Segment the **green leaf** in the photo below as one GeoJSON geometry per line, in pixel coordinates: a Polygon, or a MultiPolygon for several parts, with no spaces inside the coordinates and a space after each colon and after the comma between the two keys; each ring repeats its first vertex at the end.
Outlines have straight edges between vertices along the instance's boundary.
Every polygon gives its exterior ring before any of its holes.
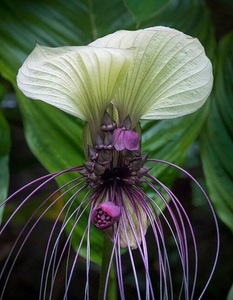
{"type": "MultiPolygon", "coordinates": [[[[121,29],[135,29],[138,25],[122,0],[103,0],[100,5],[99,0],[65,1],[50,1],[46,0],[36,1],[26,0],[22,1],[12,0],[2,0],[0,12],[0,71],[3,76],[12,83],[16,90],[15,78],[18,69],[37,43],[47,46],[80,45],[86,45],[96,38],[121,29]]],[[[26,99],[22,94],[17,91],[21,111],[24,122],[26,138],[31,150],[44,166],[51,172],[81,164],[84,159],[82,148],[82,129],[83,123],[76,119],[43,103],[26,99]]],[[[198,134],[208,110],[208,106],[197,113],[187,117],[174,120],[157,122],[148,122],[143,125],[143,150],[150,151],[151,156],[169,160],[178,164],[184,161],[189,147],[198,134]]],[[[178,0],[169,2],[159,15],[152,15],[147,10],[140,27],[147,27],[157,25],[169,26],[198,37],[210,53],[209,49],[214,49],[213,31],[209,13],[202,1],[192,0],[178,0]],[[147,13],[148,18],[144,19],[147,13]]],[[[94,228],[93,236],[92,260],[100,263],[102,250],[102,234],[94,228]]],[[[87,221],[87,213],[73,233],[74,245],[77,245],[87,221]]],[[[156,169],[156,174],[163,177],[166,182],[170,182],[175,173],[159,165],[156,169]]],[[[74,174],[67,174],[57,183],[61,185],[74,178],[74,174]]],[[[85,248],[82,253],[85,257],[85,248]]]]}
{"type": "Polygon", "coordinates": [[[169,1],[170,0],[125,0],[125,3],[127,7],[138,23],[139,22],[140,22],[148,19],[157,14],[159,10],[163,8],[169,1]]]}
{"type": "Polygon", "coordinates": [[[80,165],[84,159],[81,140],[82,132],[82,122],[78,119],[73,117],[47,104],[41,102],[29,100],[19,92],[18,96],[21,112],[24,116],[25,132],[28,144],[33,151],[36,157],[38,157],[43,165],[51,172],[65,169],[69,167],[80,165]]]}
{"type": "Polygon", "coordinates": [[[225,300],[232,300],[233,298],[233,283],[232,285],[229,292],[227,296],[227,299],[225,300]]]}
{"type": "Polygon", "coordinates": [[[176,0],[174,1],[169,1],[168,5],[157,15],[142,22],[141,27],[147,27],[157,25],[167,26],[173,28],[183,31],[185,33],[197,38],[204,44],[205,48],[209,54],[213,54],[214,50],[214,29],[211,18],[211,15],[204,2],[199,0],[176,0]]]}
{"type": "MultiPolygon", "coordinates": [[[[8,190],[9,180],[9,169],[8,165],[9,161],[10,143],[10,130],[7,122],[1,110],[0,111],[0,203],[6,199],[8,190]]],[[[3,85],[0,85],[0,101],[2,97],[4,92],[3,85]]],[[[0,223],[1,223],[3,211],[4,207],[0,207],[0,223]]]]}
{"type": "Polygon", "coordinates": [[[201,137],[202,153],[202,159],[206,178],[211,197],[218,215],[227,226],[233,231],[233,204],[232,200],[233,188],[233,167],[232,160],[233,138],[233,83],[233,59],[232,55],[233,51],[233,31],[223,38],[219,45],[216,58],[215,79],[215,84],[214,91],[212,96],[211,109],[205,129],[204,129],[201,137]]]}

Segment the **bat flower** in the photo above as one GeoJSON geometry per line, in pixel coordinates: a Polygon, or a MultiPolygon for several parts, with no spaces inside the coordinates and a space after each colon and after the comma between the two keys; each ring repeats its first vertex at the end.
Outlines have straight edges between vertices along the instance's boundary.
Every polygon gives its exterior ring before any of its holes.
{"type": "Polygon", "coordinates": [[[102,231],[104,239],[103,256],[98,299],[110,299],[111,282],[115,277],[117,282],[116,289],[120,299],[126,299],[126,282],[124,274],[124,256],[128,256],[132,272],[132,284],[135,289],[134,299],[171,299],[178,297],[182,299],[200,299],[204,293],[213,274],[218,255],[219,239],[217,221],[209,198],[195,179],[183,169],[171,163],[150,157],[150,153],[141,153],[140,119],[171,119],[195,112],[205,103],[211,91],[213,83],[212,67],[203,47],[198,40],[173,29],[159,26],[135,31],[122,30],[98,39],[86,46],[49,48],[37,45],[22,65],[17,76],[18,87],[29,98],[43,101],[85,121],[85,127],[83,133],[83,142],[86,161],[81,165],[40,178],[27,185],[8,198],[4,203],[8,202],[31,185],[39,184],[22,202],[2,227],[0,233],[4,232],[11,220],[42,187],[70,171],[76,174],[73,180],[62,186],[44,200],[40,207],[33,214],[23,228],[10,253],[1,274],[4,281],[2,294],[3,296],[16,260],[29,235],[42,217],[58,201],[67,194],[72,193],[61,209],[56,218],[46,248],[39,292],[39,299],[52,299],[62,260],[66,252],[71,261],[71,245],[73,233],[78,231],[79,225],[86,221],[85,230],[79,232],[80,240],[73,242],[75,253],[72,263],[67,263],[63,299],[68,299],[72,278],[77,260],[81,257],[86,257],[86,282],[83,288],[83,299],[89,299],[91,282],[89,274],[92,247],[95,243],[95,230],[102,231]],[[151,169],[162,164],[169,166],[186,175],[198,188],[208,203],[216,229],[216,252],[206,282],[198,296],[195,291],[198,274],[198,249],[194,230],[188,214],[173,191],[152,174],[151,169]],[[165,230],[169,231],[176,249],[182,275],[178,291],[173,288],[176,274],[171,266],[171,258],[168,250],[165,230]],[[59,256],[58,251],[62,233],[67,231],[67,238],[59,256]],[[60,233],[55,236],[55,228],[63,215],[60,233]],[[144,271],[138,272],[138,259],[144,271]],[[155,284],[153,276],[154,272],[159,277],[155,284]],[[156,252],[157,266],[152,264],[156,252]],[[29,227],[29,233],[23,238],[25,230],[29,227]],[[192,255],[188,252],[192,243],[192,255]],[[17,252],[12,263],[10,258],[17,252]],[[138,256],[136,261],[134,253],[138,256]],[[161,207],[166,207],[166,212],[161,207]]]}

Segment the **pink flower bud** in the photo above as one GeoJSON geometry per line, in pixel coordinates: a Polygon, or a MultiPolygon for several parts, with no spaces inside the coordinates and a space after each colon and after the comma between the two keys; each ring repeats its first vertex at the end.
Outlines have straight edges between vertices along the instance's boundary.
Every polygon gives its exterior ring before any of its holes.
{"type": "Polygon", "coordinates": [[[105,229],[110,227],[116,223],[119,219],[121,212],[120,207],[116,206],[114,203],[107,201],[109,202],[104,202],[94,208],[92,212],[91,219],[95,226],[101,229],[105,229]]]}

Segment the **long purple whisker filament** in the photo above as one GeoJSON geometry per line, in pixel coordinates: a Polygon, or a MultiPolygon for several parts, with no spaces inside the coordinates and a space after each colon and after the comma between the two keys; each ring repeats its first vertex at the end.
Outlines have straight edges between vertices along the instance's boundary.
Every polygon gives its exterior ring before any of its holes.
{"type": "MultiPolygon", "coordinates": [[[[70,276],[69,276],[65,292],[64,297],[64,299],[67,295],[68,289],[69,288],[72,277],[72,276],[77,260],[78,259],[81,248],[87,232],[88,237],[89,236],[88,232],[90,229],[90,215],[88,219],[88,224],[85,229],[80,242],[78,249],[76,250],[76,254],[73,262],[72,265],[70,272],[70,276]]],[[[76,224],[77,224],[78,221],[76,221],[74,226],[73,227],[74,230],[76,224]]],[[[87,289],[87,288],[88,287],[84,288],[87,289]]]]}
{"type": "MultiPolygon", "coordinates": [[[[35,227],[49,209],[63,196],[68,192],[64,192],[66,193],[61,194],[61,196],[53,201],[43,212],[37,219],[30,229],[26,236],[22,242],[18,251],[16,255],[15,256],[14,261],[13,261],[10,269],[8,272],[8,276],[6,280],[6,284],[16,261],[22,249],[28,238],[34,229],[35,227]]],[[[30,222],[42,206],[43,205],[51,198],[51,196],[59,191],[64,187],[62,185],[62,187],[58,189],[39,206],[34,212],[24,226],[17,238],[10,252],[3,268],[2,273],[3,273],[6,267],[12,253],[24,231],[28,226],[30,222]]]]}
{"type": "MultiPolygon", "coordinates": [[[[86,210],[89,206],[91,204],[87,204],[83,209],[82,213],[78,216],[77,214],[82,206],[84,205],[87,200],[89,195],[89,190],[88,192],[84,197],[78,208],[70,215],[69,219],[65,219],[67,224],[68,224],[68,220],[70,220],[73,215],[76,215],[75,218],[74,222],[73,227],[70,231],[68,238],[67,236],[67,241],[63,248],[62,252],[64,252],[66,245],[68,241],[71,241],[72,235],[72,234],[80,219],[82,215],[86,210]]],[[[86,283],[85,292],[86,298],[84,299],[89,299],[89,278],[90,258],[90,234],[89,236],[90,228],[90,215],[88,219],[88,224],[85,230],[86,232],[87,230],[87,246],[86,267],[86,283]]],[[[68,276],[69,269],[68,262],[71,249],[71,242],[69,242],[68,249],[69,253],[67,257],[66,272],[66,279],[65,283],[66,289],[64,299],[67,297],[68,289],[69,288],[72,275],[73,271],[72,270],[68,276]]],[[[78,253],[77,251],[75,261],[73,262],[73,266],[75,266],[77,258],[78,258],[78,253]]],[[[82,235],[85,237],[85,234],[82,235]]],[[[62,257],[63,253],[60,256],[62,257]]],[[[56,264],[59,265],[59,262],[56,264]]]]}
{"type": "Polygon", "coordinates": [[[15,192],[4,201],[0,204],[0,207],[4,206],[7,203],[14,197],[24,190],[30,186],[31,186],[37,182],[47,178],[50,178],[48,179],[40,185],[23,200],[8,219],[0,231],[0,236],[5,229],[5,228],[9,223],[14,216],[18,211],[28,200],[30,198],[46,184],[53,180],[57,177],[63,174],[73,170],[77,170],[77,168],[73,168],[75,167],[54,173],[46,175],[35,180],[27,184],[15,192]]]}
{"type": "MultiPolygon", "coordinates": [[[[149,293],[148,288],[150,289],[151,293],[151,299],[154,299],[153,290],[151,286],[151,283],[149,273],[149,269],[148,262],[145,262],[145,258],[144,256],[143,249],[139,243],[138,244],[138,249],[140,253],[145,267],[146,283],[146,299],[150,299],[149,297],[149,293]],[[149,283],[148,282],[149,280],[149,283]],[[149,285],[149,288],[148,286],[149,285]]],[[[138,277],[135,265],[134,264],[134,260],[131,248],[129,247],[128,246],[129,256],[130,254],[131,263],[133,270],[135,280],[135,284],[139,287],[138,281],[138,277]]],[[[131,226],[132,231],[135,237],[136,237],[136,233],[132,225],[132,221],[130,219],[128,215],[127,218],[128,221],[131,226]]],[[[129,237],[124,223],[125,234],[128,241],[129,244],[129,237]]],[[[142,242],[144,248],[145,246],[144,237],[142,235],[142,242]]],[[[140,291],[141,290],[137,289],[139,299],[141,299],[140,291]]],[[[145,249],[144,250],[145,252],[145,249]]]]}
{"type": "MultiPolygon", "coordinates": [[[[201,186],[192,175],[182,168],[172,163],[165,161],[157,159],[148,159],[148,162],[153,162],[165,164],[175,168],[176,169],[182,172],[192,180],[202,193],[206,200],[208,204],[212,214],[214,223],[215,224],[216,234],[216,247],[215,256],[214,260],[213,265],[206,283],[201,293],[198,298],[198,300],[201,299],[205,292],[209,284],[215,270],[219,254],[220,242],[220,236],[217,218],[212,204],[209,198],[204,190],[201,186]]],[[[180,206],[184,213],[185,213],[181,204],[180,206]]],[[[192,292],[192,298],[194,293],[194,292],[194,288],[192,292]]],[[[194,233],[192,231],[192,233],[194,237],[194,233]]],[[[189,225],[191,226],[190,228],[192,228],[190,223],[189,225]]],[[[194,247],[195,245],[197,243],[194,243],[194,247]]]]}
{"type": "MultiPolygon", "coordinates": [[[[189,266],[188,265],[187,242],[185,238],[185,234],[184,223],[181,215],[178,208],[177,207],[175,203],[176,210],[179,216],[180,221],[183,229],[183,234],[181,233],[175,216],[174,215],[173,211],[171,209],[169,204],[162,194],[149,182],[147,181],[148,185],[157,193],[164,202],[166,205],[166,207],[169,211],[176,229],[176,230],[178,237],[179,242],[177,241],[176,236],[171,226],[171,225],[160,209],[160,212],[168,226],[173,237],[180,257],[184,275],[183,279],[185,282],[185,287],[188,287],[188,270],[185,268],[189,266]],[[183,247],[183,240],[184,238],[185,247],[183,247]]],[[[196,259],[197,261],[197,255],[195,238],[192,229],[191,225],[185,212],[182,206],[181,205],[181,210],[182,210],[185,216],[185,218],[189,224],[190,229],[193,238],[195,251],[196,259]]],[[[152,176],[148,175],[149,178],[156,180],[157,183],[160,183],[171,198],[172,202],[174,200],[173,195],[174,197],[173,193],[160,182],[152,176]]],[[[188,297],[188,292],[185,288],[186,296],[187,299],[188,297]]],[[[151,201],[153,201],[152,198],[151,201]]],[[[196,270],[195,273],[196,275],[196,270]]]]}
{"type": "MultiPolygon", "coordinates": [[[[184,277],[184,287],[189,285],[189,275],[188,264],[189,266],[188,260],[189,262],[188,255],[188,249],[185,227],[181,213],[182,211],[183,212],[185,220],[187,221],[190,232],[193,240],[193,244],[195,257],[195,266],[193,282],[193,287],[191,295],[191,300],[193,297],[196,282],[197,272],[197,267],[198,255],[195,236],[193,231],[191,223],[183,207],[175,196],[168,188],[163,185],[162,185],[170,197],[172,203],[174,204],[179,217],[179,220],[181,224],[183,232],[183,236],[181,232],[180,234],[179,226],[177,226],[177,231],[178,237],[180,242],[181,250],[179,250],[180,254],[182,255],[181,260],[185,276],[184,277]],[[181,211],[179,210],[178,206],[180,207],[181,211]]],[[[185,289],[186,295],[187,299],[188,297],[188,289],[185,289]]],[[[166,208],[170,208],[169,204],[166,208]]]]}
{"type": "MultiPolygon", "coordinates": [[[[80,192],[86,188],[86,186],[82,186],[79,190],[74,193],[70,199],[66,202],[56,218],[51,231],[50,234],[46,249],[45,253],[45,257],[42,270],[41,284],[40,293],[42,292],[43,277],[45,272],[45,267],[48,254],[49,248],[51,241],[52,236],[56,226],[61,216],[68,205],[71,206],[74,201],[76,197],[80,192]]],[[[57,238],[53,251],[50,258],[51,259],[54,254],[55,248],[58,244],[60,237],[64,230],[65,226],[63,224],[57,237],[57,238]]],[[[81,182],[78,183],[70,188],[63,194],[59,197],[58,196],[57,200],[72,190],[76,187],[83,183],[81,182]]],[[[68,183],[70,183],[76,181],[81,178],[76,178],[78,179],[75,179],[68,183]]],[[[48,265],[47,270],[49,270],[49,266],[48,265]]],[[[66,213],[68,213],[69,209],[68,210],[66,213]]],[[[75,213],[74,211],[73,214],[75,213]]],[[[40,297],[41,299],[41,294],[40,297]]]]}
{"type": "MultiPolygon", "coordinates": [[[[151,209],[147,204],[144,204],[144,209],[147,215],[151,225],[156,243],[157,247],[158,254],[160,267],[161,272],[160,273],[160,283],[161,281],[160,288],[160,293],[162,296],[162,285],[163,279],[165,283],[166,281],[166,275],[169,275],[170,285],[172,289],[171,271],[170,271],[168,255],[167,256],[166,248],[164,240],[164,236],[162,227],[160,221],[157,217],[154,217],[158,214],[153,211],[153,213],[151,209]],[[163,253],[162,255],[162,251],[160,248],[160,238],[163,248],[164,255],[163,253]]],[[[153,201],[145,194],[144,193],[145,199],[146,199],[150,201],[153,201]]],[[[166,287],[166,294],[168,293],[166,287]]]]}
{"type": "MultiPolygon", "coordinates": [[[[138,295],[138,299],[141,299],[139,286],[138,282],[137,273],[135,268],[134,259],[133,261],[131,250],[129,246],[128,247],[128,248],[131,264],[133,271],[134,279],[136,287],[137,295],[138,295]]],[[[127,242],[127,246],[128,245],[130,244],[127,231],[125,221],[123,217],[121,221],[123,226],[123,227],[127,242]]],[[[127,210],[125,210],[126,216],[129,221],[130,219],[127,215],[127,210]]],[[[121,203],[123,203],[123,199],[121,199],[121,203]]],[[[131,227],[132,229],[132,224],[131,227]]]]}
{"type": "MultiPolygon", "coordinates": [[[[50,233],[49,241],[48,242],[46,252],[46,256],[44,257],[47,257],[47,255],[53,232],[54,232],[55,227],[57,222],[58,222],[60,216],[68,204],[69,204],[69,207],[68,212],[70,208],[76,197],[85,187],[86,186],[82,187],[78,190],[78,191],[74,193],[70,199],[69,199],[60,212],[56,219],[53,227],[51,232],[50,233]]],[[[79,210],[80,210],[80,206],[83,204],[81,202],[81,205],[75,210],[67,221],[63,221],[63,223],[59,233],[54,244],[53,250],[50,256],[50,262],[48,266],[47,267],[47,275],[48,277],[48,272],[50,268],[50,264],[52,260],[52,258],[55,254],[56,248],[57,247],[61,236],[67,224],[73,215],[79,210]]],[[[60,256],[60,258],[57,264],[59,266],[61,259],[64,253],[64,250],[63,250],[60,256]]],[[[44,270],[46,261],[44,261],[43,274],[44,272],[44,270]]],[[[53,274],[53,277],[55,277],[55,274],[53,274]]],[[[45,285],[45,291],[46,289],[46,283],[45,285]]],[[[47,282],[47,277],[46,280],[45,282],[47,282]]],[[[65,244],[64,249],[66,246],[65,244]]],[[[56,270],[55,273],[57,272],[56,270]]],[[[79,184],[80,186],[80,183],[79,184]]]]}
{"type": "MultiPolygon", "coordinates": [[[[76,168],[71,168],[41,177],[37,179],[26,185],[22,188],[13,194],[0,205],[5,205],[11,199],[22,191],[40,181],[46,178],[46,180],[31,192],[19,205],[11,215],[3,226],[1,230],[0,235],[4,231],[6,227],[16,214],[35,194],[38,191],[44,186],[52,180],[65,173],[71,171],[75,171],[79,169],[75,167],[76,168]]],[[[56,190],[40,204],[27,221],[24,225],[16,239],[6,260],[1,272],[0,276],[1,278],[6,268],[10,258],[16,246],[19,241],[25,230],[33,219],[43,206],[45,204],[56,194],[61,191],[61,189],[70,184],[72,182],[69,182],[64,185],[56,190]]],[[[45,214],[65,193],[63,193],[60,197],[55,199],[43,212],[38,218],[32,226],[24,239],[21,244],[15,256],[7,275],[4,286],[2,290],[2,297],[4,292],[11,273],[13,269],[15,263],[22,249],[28,238],[38,223],[45,214]]],[[[73,180],[74,182],[77,178],[73,180]]]]}
{"type": "MultiPolygon", "coordinates": [[[[63,187],[59,188],[52,194],[44,200],[42,204],[40,204],[38,208],[35,210],[26,223],[23,227],[16,240],[13,246],[3,267],[1,272],[0,277],[2,277],[4,271],[15,248],[23,233],[28,226],[30,222],[45,203],[49,201],[50,198],[62,189],[62,188],[63,187]]],[[[58,176],[68,171],[66,170],[62,172],[58,172],[54,174],[51,174],[52,176],[44,182],[37,187],[33,192],[28,195],[25,199],[17,208],[12,214],[4,225],[1,232],[2,233],[3,231],[15,215],[23,205],[24,204],[42,187],[47,183],[58,176]]],[[[8,273],[7,279],[6,279],[4,287],[2,291],[2,295],[4,293],[5,287],[10,276],[11,272],[18,257],[24,245],[31,233],[42,217],[49,209],[53,204],[57,202],[56,198],[51,205],[44,211],[32,226],[23,241],[18,251],[15,256],[14,260],[8,273]]],[[[25,186],[27,187],[34,183],[40,181],[38,180],[37,180],[25,186]]],[[[12,197],[11,195],[11,197],[7,199],[9,201],[12,197]]],[[[49,176],[45,176],[42,178],[46,178],[49,176]]],[[[18,194],[19,193],[14,193],[14,195],[18,194]]],[[[69,184],[68,182],[65,186],[69,184]]],[[[22,189],[19,190],[22,191],[22,189]]]]}
{"type": "MultiPolygon", "coordinates": [[[[119,229],[119,225],[117,229],[117,230],[114,236],[114,240],[112,249],[110,257],[109,264],[106,276],[106,281],[104,291],[104,299],[107,299],[108,284],[110,276],[111,269],[114,256],[115,253],[115,255],[117,260],[117,247],[118,239],[119,229]]],[[[120,287],[123,288],[123,285],[120,287]]],[[[117,267],[118,269],[118,266],[117,267]]]]}
{"type": "MultiPolygon", "coordinates": [[[[130,247],[128,245],[128,248],[131,264],[133,271],[134,279],[136,287],[137,295],[138,299],[141,299],[141,296],[139,287],[137,274],[135,266],[133,257],[132,256],[132,252],[130,247]]],[[[125,224],[123,221],[123,226],[125,234],[128,244],[129,244],[129,239],[125,224]]]]}
{"type": "MultiPolygon", "coordinates": [[[[87,236],[87,248],[86,265],[86,279],[85,294],[85,298],[88,299],[89,299],[89,278],[90,262],[90,248],[91,250],[90,243],[90,233],[91,219],[89,214],[87,229],[88,227],[87,236]]],[[[67,285],[67,291],[68,293],[68,288],[70,284],[71,279],[71,275],[67,285]]]]}
{"type": "MultiPolygon", "coordinates": [[[[149,219],[152,227],[156,242],[159,257],[160,257],[159,261],[162,272],[159,274],[164,277],[164,282],[166,282],[166,277],[165,277],[168,271],[168,275],[170,279],[171,288],[172,286],[171,274],[168,262],[168,256],[166,253],[166,247],[164,243],[164,239],[162,231],[162,227],[158,225],[159,219],[156,217],[157,213],[153,213],[146,202],[144,201],[142,196],[141,203],[141,204],[149,219]],[[157,232],[157,231],[154,226],[156,224],[162,244],[163,244],[165,258],[166,264],[164,264],[161,251],[160,248],[159,238],[157,232]],[[167,272],[166,269],[166,268],[168,268],[167,272]]],[[[134,197],[139,199],[141,198],[141,194],[148,200],[152,203],[153,201],[140,189],[139,191],[137,188],[133,191],[131,191],[131,194],[134,194],[134,197]]],[[[147,269],[148,262],[148,260],[146,264],[144,260],[144,262],[144,264],[147,271],[149,275],[149,273],[147,269]]],[[[142,252],[141,254],[143,261],[144,259],[142,252]]],[[[141,249],[139,244],[138,246],[139,250],[141,249]]],[[[127,222],[131,222],[130,218],[127,222]]],[[[135,231],[133,235],[136,235],[135,231]]],[[[162,277],[161,278],[161,283],[162,281],[162,277]]],[[[134,231],[133,229],[132,227],[132,231],[134,231]]],[[[143,234],[142,237],[144,236],[143,234]]],[[[143,240],[144,242],[144,237],[143,240]]]]}
{"type": "Polygon", "coordinates": [[[116,253],[115,257],[116,265],[116,270],[117,274],[118,282],[120,297],[123,300],[125,299],[124,285],[123,282],[123,275],[121,259],[121,254],[120,241],[119,230],[119,226],[118,226],[116,234],[114,237],[116,245],[116,253]]]}
{"type": "MultiPolygon", "coordinates": [[[[124,193],[126,194],[134,209],[135,214],[138,219],[139,226],[140,231],[140,235],[142,246],[140,243],[132,222],[131,216],[128,212],[126,208],[124,208],[126,219],[122,218],[122,222],[128,246],[130,244],[129,240],[130,240],[126,226],[127,222],[130,226],[132,232],[136,241],[138,250],[141,256],[145,271],[145,276],[146,280],[145,284],[146,294],[146,299],[149,299],[149,294],[154,300],[154,295],[151,280],[149,273],[149,268],[148,259],[147,248],[146,244],[143,230],[141,222],[141,218],[140,213],[137,206],[134,202],[135,200],[133,199],[140,199],[141,197],[140,195],[136,193],[136,190],[128,190],[123,188],[124,193]]],[[[135,268],[133,256],[131,249],[128,247],[131,263],[133,270],[135,280],[135,284],[137,288],[139,286],[137,276],[138,278],[137,273],[135,268]]],[[[144,206],[148,206],[144,204],[143,199],[142,197],[140,205],[146,210],[144,206]]],[[[137,291],[139,299],[141,297],[139,288],[137,291]]],[[[123,199],[121,199],[122,204],[123,203],[123,199]]]]}
{"type": "MultiPolygon", "coordinates": [[[[62,226],[54,244],[53,250],[51,254],[49,265],[48,264],[47,270],[46,283],[48,279],[49,270],[51,265],[51,263],[52,258],[55,254],[56,248],[59,242],[59,240],[68,223],[72,218],[74,215],[80,211],[81,207],[88,199],[87,196],[89,195],[85,195],[85,197],[79,205],[72,213],[65,222],[63,222],[62,226]]],[[[70,232],[66,240],[66,241],[65,245],[64,245],[59,259],[57,263],[57,266],[53,273],[53,278],[51,283],[52,287],[60,264],[66,248],[68,244],[72,237],[72,234],[74,229],[81,217],[84,213],[86,209],[89,205],[89,202],[84,208],[79,216],[75,221],[73,228],[70,232]]],[[[76,196],[83,190],[87,187],[84,186],[72,196],[70,200],[72,199],[71,203],[72,205],[72,201],[74,201],[76,196]]],[[[50,235],[50,239],[51,237],[51,236],[52,232],[50,235]]],[[[46,289],[46,284],[45,286],[45,291],[46,289]]]]}
{"type": "Polygon", "coordinates": [[[153,233],[156,241],[157,241],[157,246],[158,256],[160,275],[159,273],[160,279],[160,298],[162,299],[164,296],[161,295],[168,295],[168,283],[169,283],[171,291],[171,296],[172,294],[172,281],[171,277],[172,277],[170,268],[169,259],[164,239],[164,236],[161,224],[156,222],[156,227],[158,228],[155,228],[153,217],[149,217],[150,222],[151,221],[153,233]],[[159,234],[158,236],[157,232],[158,230],[159,234]],[[162,246],[161,248],[160,244],[161,242],[162,246]],[[168,280],[167,278],[168,275],[168,280]]]}
{"type": "MultiPolygon", "coordinates": [[[[137,242],[137,246],[139,251],[145,268],[146,278],[146,284],[147,286],[148,284],[152,294],[152,299],[154,299],[153,291],[151,282],[149,274],[148,257],[144,252],[147,252],[146,245],[145,241],[144,234],[140,220],[140,214],[136,206],[135,207],[135,213],[139,220],[139,223],[142,241],[142,247],[137,239],[137,235],[133,227],[131,217],[127,212],[127,210],[125,210],[126,216],[127,216],[127,220],[130,226],[134,236],[137,242]]],[[[128,197],[128,199],[130,199],[133,206],[133,198],[131,198],[133,195],[134,191],[132,191],[130,195],[126,188],[124,191],[128,197]]],[[[128,230],[125,230],[125,233],[128,238],[127,231],[128,230]]],[[[143,206],[143,203],[140,204],[143,206]]],[[[125,223],[124,226],[125,228],[125,223]]]]}

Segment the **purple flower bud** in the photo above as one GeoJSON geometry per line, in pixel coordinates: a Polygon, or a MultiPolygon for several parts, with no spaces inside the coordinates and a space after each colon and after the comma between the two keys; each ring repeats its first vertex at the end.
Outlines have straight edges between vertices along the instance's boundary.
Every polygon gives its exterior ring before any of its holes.
{"type": "Polygon", "coordinates": [[[120,151],[121,150],[127,149],[132,151],[135,150],[139,150],[140,142],[139,134],[136,132],[132,130],[128,130],[124,128],[118,128],[114,130],[113,135],[113,144],[116,150],[120,151]]]}
{"type": "Polygon", "coordinates": [[[116,223],[119,219],[121,212],[120,207],[116,206],[114,203],[107,201],[109,202],[104,202],[94,208],[92,212],[91,219],[95,226],[101,229],[105,229],[110,227],[116,223]]]}

